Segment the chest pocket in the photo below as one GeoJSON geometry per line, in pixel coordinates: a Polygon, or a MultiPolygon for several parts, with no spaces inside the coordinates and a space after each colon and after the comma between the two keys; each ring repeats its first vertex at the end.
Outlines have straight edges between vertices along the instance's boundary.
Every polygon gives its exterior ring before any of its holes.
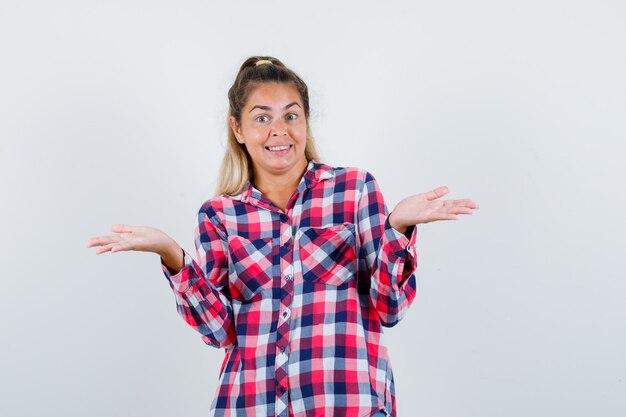
{"type": "Polygon", "coordinates": [[[339,286],[353,278],[355,274],[356,248],[355,224],[344,224],[325,228],[301,228],[298,233],[299,254],[302,266],[303,279],[308,282],[320,281],[332,285],[339,286]]]}
{"type": "Polygon", "coordinates": [[[237,236],[229,236],[228,240],[229,260],[229,277],[231,298],[245,302],[250,300],[265,289],[270,288],[272,284],[273,271],[272,254],[272,238],[250,240],[237,236]]]}

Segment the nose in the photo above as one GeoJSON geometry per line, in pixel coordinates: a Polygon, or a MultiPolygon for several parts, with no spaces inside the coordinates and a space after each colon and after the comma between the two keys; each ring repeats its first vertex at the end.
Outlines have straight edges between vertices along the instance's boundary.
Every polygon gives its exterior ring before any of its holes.
{"type": "Polygon", "coordinates": [[[286,134],[286,129],[284,121],[277,119],[279,120],[274,120],[271,127],[272,127],[271,134],[273,136],[285,136],[286,134]]]}

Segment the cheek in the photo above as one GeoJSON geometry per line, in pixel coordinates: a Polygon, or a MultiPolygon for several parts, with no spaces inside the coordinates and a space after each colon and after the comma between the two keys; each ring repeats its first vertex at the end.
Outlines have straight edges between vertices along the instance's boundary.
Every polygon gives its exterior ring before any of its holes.
{"type": "Polygon", "coordinates": [[[307,133],[307,126],[308,125],[304,124],[303,125],[295,126],[293,130],[293,136],[294,136],[301,141],[306,139],[307,133]]]}
{"type": "Polygon", "coordinates": [[[253,144],[254,143],[259,143],[263,141],[265,136],[265,129],[258,127],[247,127],[242,131],[242,135],[246,142],[253,144]]]}

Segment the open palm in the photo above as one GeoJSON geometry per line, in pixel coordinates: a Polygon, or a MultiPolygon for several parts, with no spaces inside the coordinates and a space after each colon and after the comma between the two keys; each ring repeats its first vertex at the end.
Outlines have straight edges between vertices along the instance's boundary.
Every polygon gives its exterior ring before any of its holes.
{"type": "Polygon", "coordinates": [[[442,186],[426,193],[414,195],[406,198],[399,202],[390,215],[389,219],[390,225],[400,232],[405,232],[408,227],[418,224],[442,220],[456,220],[460,214],[472,214],[473,210],[479,208],[478,204],[470,199],[448,200],[439,200],[449,192],[448,187],[442,186]]]}
{"type": "Polygon", "coordinates": [[[106,252],[131,251],[137,251],[152,252],[160,254],[164,253],[172,244],[173,239],[160,230],[155,228],[142,226],[132,226],[115,224],[111,230],[113,234],[109,235],[94,237],[89,240],[87,244],[88,247],[97,247],[96,252],[98,254],[106,252]]]}

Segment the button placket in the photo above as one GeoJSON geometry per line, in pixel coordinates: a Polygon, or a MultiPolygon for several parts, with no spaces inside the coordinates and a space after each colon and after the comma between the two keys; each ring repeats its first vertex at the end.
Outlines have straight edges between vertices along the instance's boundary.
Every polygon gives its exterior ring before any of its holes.
{"type": "Polygon", "coordinates": [[[276,333],[276,355],[275,365],[276,393],[277,399],[276,408],[277,414],[282,416],[287,410],[282,407],[288,403],[288,373],[289,351],[288,347],[290,336],[290,326],[291,306],[293,298],[293,243],[291,218],[285,214],[281,214],[280,233],[279,239],[280,251],[280,284],[282,288],[280,303],[278,307],[278,321],[276,333]]]}
{"type": "Polygon", "coordinates": [[[285,282],[285,284],[287,284],[293,281],[293,268],[291,264],[290,263],[283,271],[282,276],[285,282]]]}

